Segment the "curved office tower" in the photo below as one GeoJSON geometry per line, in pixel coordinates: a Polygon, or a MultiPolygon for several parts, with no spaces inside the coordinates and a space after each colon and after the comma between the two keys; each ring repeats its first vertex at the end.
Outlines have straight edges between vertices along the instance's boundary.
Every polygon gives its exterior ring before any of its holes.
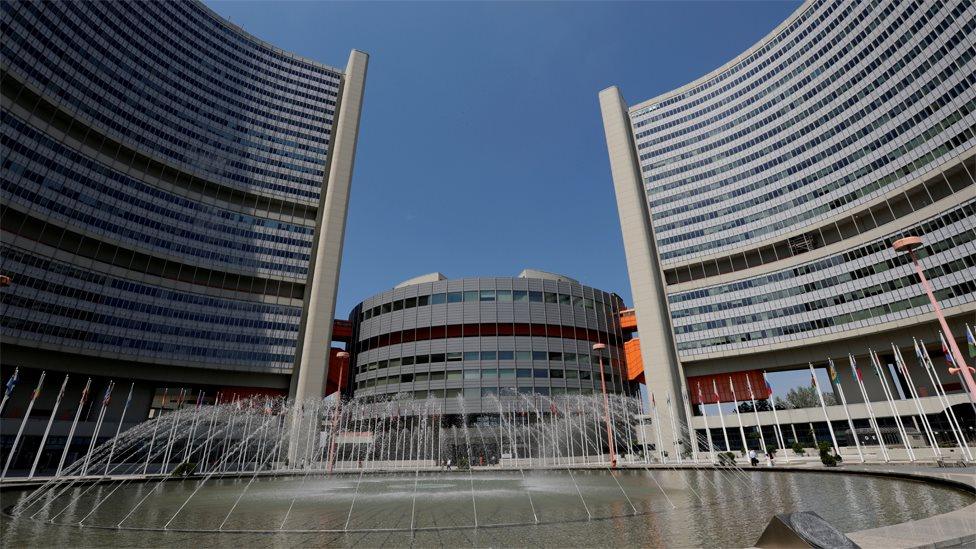
{"type": "Polygon", "coordinates": [[[405,393],[417,399],[435,398],[444,399],[443,413],[460,413],[462,401],[465,413],[497,413],[497,404],[489,397],[516,393],[550,395],[601,393],[599,359],[592,349],[594,343],[605,343],[604,363],[607,392],[623,392],[627,386],[623,366],[622,337],[618,318],[624,305],[618,295],[591,288],[567,277],[528,269],[516,278],[475,278],[448,280],[438,273],[411,279],[386,292],[366,299],[351,312],[350,319],[354,324],[353,375],[356,397],[405,393]]]}
{"type": "Polygon", "coordinates": [[[143,380],[146,387],[205,385],[208,399],[221,387],[260,387],[287,391],[292,373],[298,371],[292,390],[300,396],[322,390],[367,60],[367,55],[354,50],[345,69],[334,68],[282,51],[223,20],[198,1],[163,2],[2,2],[2,272],[12,283],[0,290],[4,372],[14,367],[69,371],[78,393],[86,375],[143,380]]]}
{"type": "MultiPolygon", "coordinates": [[[[938,342],[935,317],[911,265],[890,248],[895,238],[924,233],[923,265],[947,316],[962,338],[961,323],[976,311],[976,73],[976,7],[970,1],[918,2],[819,0],[805,2],[791,17],[753,47],[724,66],[691,83],[634,106],[626,105],[616,87],[602,91],[600,98],[648,381],[652,391],[679,390],[686,377],[772,369],[794,369],[827,359],[854,356],[900,344],[911,357],[911,337],[938,342]]],[[[860,401],[856,385],[847,390],[848,399],[860,401]]],[[[697,390],[686,387],[697,404],[697,390]]]]}

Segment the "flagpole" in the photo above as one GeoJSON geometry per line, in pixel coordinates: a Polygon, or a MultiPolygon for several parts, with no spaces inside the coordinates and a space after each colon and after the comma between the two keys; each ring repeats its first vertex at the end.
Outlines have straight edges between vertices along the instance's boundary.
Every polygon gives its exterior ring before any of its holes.
{"type": "Polygon", "coordinates": [[[766,445],[761,423],[759,417],[754,394],[750,379],[747,374],[746,378],[752,406],[760,437],[761,445],[764,455],[768,456],[768,450],[766,445]]]}
{"type": "Polygon", "coordinates": [[[91,382],[91,378],[88,378],[85,386],[82,392],[76,412],[62,453],[57,470],[55,474],[55,478],[59,478],[65,461],[70,448],[81,413],[87,399],[88,394],[91,382]]]}
{"type": "Polygon", "coordinates": [[[12,446],[10,450],[2,472],[0,475],[0,479],[5,478],[9,467],[13,460],[28,419],[34,405],[43,385],[46,375],[46,371],[42,371],[40,378],[32,396],[25,414],[22,420],[12,446]]]}
{"type": "Polygon", "coordinates": [[[849,359],[850,367],[859,387],[863,400],[868,412],[869,418],[869,423],[873,428],[877,437],[884,461],[888,463],[890,459],[879,425],[865,387],[863,383],[863,379],[859,369],[856,365],[853,355],[849,354],[849,359]]]}
{"type": "Polygon", "coordinates": [[[70,375],[66,375],[59,392],[55,403],[44,432],[33,463],[29,473],[28,478],[33,478],[49,434],[51,428],[60,404],[65,392],[66,386],[70,375]]]}
{"type": "Polygon", "coordinates": [[[973,460],[972,453],[960,424],[950,404],[942,383],[927,351],[922,343],[915,341],[916,347],[916,354],[922,363],[937,393],[944,408],[944,412],[949,420],[950,428],[956,438],[960,448],[969,456],[969,461],[973,460]]]}
{"type": "Polygon", "coordinates": [[[662,463],[666,463],[664,453],[663,442],[661,432],[661,426],[660,419],[653,393],[651,393],[652,402],[653,406],[654,422],[656,434],[659,457],[662,463]]]}
{"type": "Polygon", "coordinates": [[[912,462],[916,461],[914,450],[911,445],[906,431],[894,404],[893,398],[883,372],[880,365],[880,360],[877,355],[873,350],[869,350],[876,373],[880,379],[883,391],[888,402],[890,410],[896,423],[899,433],[903,440],[909,458],[912,462]]]}
{"type": "Polygon", "coordinates": [[[15,372],[11,375],[6,384],[5,389],[4,396],[2,397],[2,401],[0,401],[0,413],[1,415],[19,379],[19,367],[15,367],[15,372]]]}
{"type": "Polygon", "coordinates": [[[725,443],[725,452],[731,452],[731,449],[723,413],[721,407],[721,398],[718,391],[716,379],[713,377],[713,391],[715,395],[719,418],[722,429],[723,438],[725,443]]]}
{"type": "Polygon", "coordinates": [[[102,400],[102,405],[94,429],[90,443],[88,452],[86,455],[82,470],[82,476],[86,476],[92,455],[97,442],[98,435],[109,403],[111,398],[111,394],[114,388],[114,381],[110,381],[102,400]]]}
{"type": "Polygon", "coordinates": [[[730,383],[730,387],[733,397],[734,404],[736,413],[735,414],[737,418],[742,442],[743,446],[743,452],[747,453],[749,449],[748,446],[746,437],[744,432],[744,428],[742,423],[741,414],[739,411],[739,404],[734,389],[733,380],[731,376],[729,378],[730,383]]]}
{"type": "Polygon", "coordinates": [[[897,366],[906,378],[910,393],[920,417],[926,436],[930,439],[933,452],[936,457],[941,457],[942,454],[935,436],[934,432],[922,407],[912,378],[905,361],[899,348],[891,343],[897,366]]]}
{"type": "Polygon", "coordinates": [[[142,474],[146,476],[148,469],[148,465],[152,455],[152,451],[157,433],[160,421],[164,412],[168,394],[168,387],[165,387],[161,402],[160,411],[155,420],[149,446],[142,474]]]}
{"type": "Polygon", "coordinates": [[[672,441],[672,446],[676,453],[676,461],[680,464],[682,461],[681,450],[678,441],[679,434],[678,433],[674,415],[673,404],[670,392],[666,392],[666,398],[672,431],[673,440],[672,441]]]}
{"type": "Polygon", "coordinates": [[[828,358],[829,370],[829,374],[834,385],[837,389],[847,420],[850,430],[856,446],[861,464],[865,463],[865,458],[861,448],[855,427],[850,413],[848,407],[843,389],[838,377],[832,358],[828,358]]]}
{"type": "Polygon", "coordinates": [[[712,438],[707,418],[707,413],[699,381],[696,385],[706,431],[709,453],[709,460],[714,462],[714,451],[712,438]]]}
{"type": "Polygon", "coordinates": [[[784,456],[787,463],[790,463],[789,454],[789,450],[786,446],[785,439],[783,435],[781,426],[778,417],[775,400],[773,397],[773,393],[772,388],[768,381],[767,373],[763,370],[763,378],[769,392],[769,400],[773,413],[775,428],[775,433],[777,436],[777,441],[783,450],[784,456]]]}
{"type": "Polygon", "coordinates": [[[812,376],[813,383],[818,395],[821,406],[832,442],[833,442],[834,450],[835,454],[839,455],[839,448],[831,422],[827,413],[825,401],[816,376],[812,363],[807,362],[812,376]]]}
{"type": "Polygon", "coordinates": [[[110,451],[103,475],[106,476],[109,474],[109,469],[115,450],[127,410],[131,402],[132,393],[134,388],[134,382],[132,382],[122,411],[112,443],[110,451]]]}

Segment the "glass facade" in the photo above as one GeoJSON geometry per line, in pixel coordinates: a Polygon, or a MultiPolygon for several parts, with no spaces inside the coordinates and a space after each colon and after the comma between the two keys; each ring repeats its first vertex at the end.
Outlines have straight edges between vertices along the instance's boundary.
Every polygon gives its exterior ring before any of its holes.
{"type": "Polygon", "coordinates": [[[368,299],[355,308],[350,317],[354,324],[353,358],[356,397],[405,393],[417,399],[442,398],[449,414],[459,411],[458,396],[463,399],[466,412],[495,411],[480,399],[491,395],[540,394],[547,395],[586,394],[600,391],[599,358],[592,349],[594,342],[608,345],[603,356],[607,391],[622,392],[626,387],[619,313],[624,307],[619,296],[567,281],[519,277],[443,280],[402,286],[368,299]]]}
{"type": "Polygon", "coordinates": [[[904,235],[925,234],[923,265],[945,310],[971,310],[976,300],[976,217],[974,213],[976,120],[976,7],[972,2],[810,0],[772,34],[734,62],[677,91],[628,108],[632,145],[669,303],[675,346],[681,359],[709,358],[856,329],[877,327],[930,312],[930,308],[911,266],[891,250],[891,242],[904,235]]]}
{"type": "Polygon", "coordinates": [[[343,72],[285,52],[232,26],[196,0],[167,2],[34,2],[14,0],[0,5],[3,67],[2,150],[3,254],[0,271],[14,282],[0,294],[4,343],[142,362],[288,375],[293,368],[319,203],[326,189],[326,173],[343,72]]]}

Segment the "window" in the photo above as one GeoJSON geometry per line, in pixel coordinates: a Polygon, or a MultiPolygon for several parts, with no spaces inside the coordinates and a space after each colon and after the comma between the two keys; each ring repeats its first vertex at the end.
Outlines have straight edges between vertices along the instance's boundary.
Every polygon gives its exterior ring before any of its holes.
{"type": "Polygon", "coordinates": [[[443,398],[445,395],[445,390],[443,389],[433,389],[429,391],[429,393],[432,398],[443,398]]]}
{"type": "Polygon", "coordinates": [[[513,302],[513,296],[512,291],[508,290],[497,290],[497,302],[513,302]]]}
{"type": "Polygon", "coordinates": [[[543,300],[543,296],[542,292],[536,291],[529,291],[529,302],[536,302],[541,303],[543,300]]]}
{"type": "Polygon", "coordinates": [[[443,363],[445,360],[445,354],[441,353],[434,353],[436,354],[431,354],[430,358],[430,362],[433,363],[443,363]]]}
{"type": "Polygon", "coordinates": [[[572,303],[574,307],[578,307],[582,308],[583,306],[583,298],[578,296],[573,296],[572,299],[572,303]]]}
{"type": "Polygon", "coordinates": [[[480,352],[463,352],[463,360],[472,362],[480,360],[480,352]]]}
{"type": "Polygon", "coordinates": [[[496,351],[483,351],[479,354],[482,361],[492,361],[496,360],[497,356],[496,351]]]}
{"type": "Polygon", "coordinates": [[[498,369],[499,377],[503,379],[514,379],[516,376],[516,369],[498,369]]]}
{"type": "Polygon", "coordinates": [[[523,291],[515,290],[513,293],[513,302],[528,302],[529,300],[527,291],[523,291]]]}
{"type": "Polygon", "coordinates": [[[413,356],[404,356],[406,357],[402,357],[402,364],[405,365],[413,365],[415,361],[413,356]]]}
{"type": "Polygon", "coordinates": [[[594,302],[592,299],[588,298],[584,298],[583,303],[584,301],[584,308],[589,309],[594,309],[594,302]]]}
{"type": "Polygon", "coordinates": [[[407,308],[412,308],[417,306],[417,298],[415,297],[410,297],[412,298],[407,298],[404,303],[404,307],[407,308]]]}
{"type": "Polygon", "coordinates": [[[590,380],[591,378],[591,372],[589,371],[579,371],[579,379],[582,380],[590,380]]]}
{"type": "Polygon", "coordinates": [[[412,383],[414,380],[414,374],[402,374],[400,377],[400,383],[412,383]]]}
{"type": "Polygon", "coordinates": [[[445,372],[443,371],[437,371],[435,372],[430,372],[430,381],[443,381],[445,378],[445,372]]]}
{"type": "Polygon", "coordinates": [[[537,361],[543,361],[547,360],[548,353],[544,351],[533,351],[532,354],[532,360],[537,361]]]}
{"type": "Polygon", "coordinates": [[[449,292],[447,295],[447,303],[457,303],[462,302],[463,296],[462,292],[449,292]]]}
{"type": "Polygon", "coordinates": [[[576,365],[576,360],[577,356],[576,353],[564,353],[564,362],[568,365],[576,365]]]}
{"type": "Polygon", "coordinates": [[[550,370],[550,377],[552,378],[559,379],[563,379],[564,377],[564,370],[555,369],[554,370],[550,370]]]}
{"type": "Polygon", "coordinates": [[[447,302],[447,294],[440,293],[436,294],[432,294],[430,297],[430,302],[433,306],[433,304],[443,304],[447,302]]]}
{"type": "MultiPolygon", "coordinates": [[[[420,296],[416,298],[416,305],[419,306],[427,306],[429,301],[430,296],[420,296]]],[[[435,294],[438,295],[442,296],[445,294],[435,294]]]]}
{"type": "Polygon", "coordinates": [[[391,312],[392,308],[392,304],[390,303],[386,303],[381,306],[381,312],[385,314],[391,312]]]}
{"type": "Polygon", "coordinates": [[[535,379],[536,378],[547,378],[549,377],[548,370],[546,369],[534,369],[533,371],[535,379]]]}
{"type": "Polygon", "coordinates": [[[480,301],[485,302],[494,302],[496,298],[495,294],[495,290],[481,290],[479,295],[480,297],[480,301]]]}
{"type": "Polygon", "coordinates": [[[498,351],[498,359],[501,360],[514,360],[514,351],[498,351]]]}
{"type": "Polygon", "coordinates": [[[516,359],[519,361],[529,361],[532,359],[532,355],[531,351],[516,351],[516,359]]]}
{"type": "Polygon", "coordinates": [[[482,397],[486,397],[496,395],[498,394],[498,389],[494,387],[483,387],[481,391],[481,395],[482,397]]]}
{"type": "Polygon", "coordinates": [[[388,365],[392,368],[395,367],[399,367],[401,364],[401,359],[399,358],[395,358],[393,359],[389,359],[388,365]]]}
{"type": "Polygon", "coordinates": [[[449,381],[458,381],[462,380],[462,370],[448,370],[446,373],[447,377],[445,378],[449,381]]]}
{"type": "Polygon", "coordinates": [[[464,370],[463,376],[464,380],[480,380],[480,370],[464,370]]]}
{"type": "Polygon", "coordinates": [[[580,373],[576,370],[566,370],[565,373],[565,378],[568,379],[578,379],[580,373]]]}
{"type": "Polygon", "coordinates": [[[497,378],[497,370],[492,368],[493,369],[486,369],[482,370],[482,379],[493,379],[497,378]]]}
{"type": "Polygon", "coordinates": [[[549,388],[547,387],[535,387],[534,391],[536,394],[548,396],[549,394],[549,388]]]}
{"type": "Polygon", "coordinates": [[[393,311],[395,311],[402,310],[404,305],[404,301],[402,300],[398,300],[394,302],[393,303],[393,311]]]}
{"type": "Polygon", "coordinates": [[[521,369],[517,369],[517,377],[520,378],[531,378],[532,376],[532,370],[530,369],[525,369],[519,368],[521,369]]]}
{"type": "Polygon", "coordinates": [[[462,395],[462,389],[458,388],[452,388],[446,390],[446,397],[449,398],[456,398],[462,395]]]}
{"type": "Polygon", "coordinates": [[[414,391],[414,398],[417,399],[426,399],[427,397],[428,392],[425,390],[422,390],[418,391],[414,391]]]}
{"type": "Polygon", "coordinates": [[[548,355],[548,360],[552,361],[561,362],[563,358],[563,356],[561,352],[549,352],[548,355]]]}
{"type": "Polygon", "coordinates": [[[545,303],[548,303],[555,304],[558,302],[557,298],[557,294],[552,292],[545,292],[544,295],[544,299],[545,303]]]}
{"type": "Polygon", "coordinates": [[[419,355],[415,357],[415,363],[418,364],[427,364],[429,361],[429,356],[427,355],[419,355]]]}
{"type": "Polygon", "coordinates": [[[446,362],[457,362],[463,360],[463,353],[459,352],[450,352],[446,354],[446,362]]]}
{"type": "Polygon", "coordinates": [[[463,388],[463,394],[465,399],[479,399],[481,396],[481,389],[476,387],[471,388],[463,388]]]}
{"type": "Polygon", "coordinates": [[[571,296],[567,294],[559,294],[559,304],[564,305],[571,305],[571,296]]]}
{"type": "Polygon", "coordinates": [[[429,374],[426,372],[422,372],[418,373],[414,373],[414,379],[415,383],[418,382],[427,382],[429,378],[429,374]]]}
{"type": "Polygon", "coordinates": [[[463,302],[475,302],[479,300],[479,291],[464,291],[463,294],[463,302]]]}

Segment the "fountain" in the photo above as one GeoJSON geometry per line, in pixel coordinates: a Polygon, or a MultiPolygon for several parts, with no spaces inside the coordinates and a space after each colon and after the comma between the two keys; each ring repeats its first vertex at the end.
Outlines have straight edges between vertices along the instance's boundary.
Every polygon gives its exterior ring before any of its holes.
{"type": "MultiPolygon", "coordinates": [[[[896,506],[862,523],[831,511],[871,504],[862,500],[883,492],[879,485],[899,481],[807,473],[765,475],[730,464],[715,464],[711,452],[695,458],[649,450],[643,443],[654,420],[642,415],[638,399],[613,394],[605,408],[602,395],[547,396],[504,393],[485,399],[492,413],[467,414],[464,400],[457,401],[458,414],[443,414],[443,400],[414,400],[402,394],[383,399],[326,399],[295,403],[278,399],[245,399],[209,406],[186,407],[144,422],[103,443],[33,491],[23,491],[5,511],[13,525],[30,524],[39,527],[80,526],[96,539],[125,532],[191,532],[195,535],[315,534],[322,536],[376,535],[382,532],[441,543],[462,531],[517,530],[529,538],[556,525],[582,536],[576,543],[603,543],[594,534],[608,527],[579,529],[571,525],[612,522],[634,531],[653,530],[666,539],[694,545],[739,545],[752,543],[773,514],[813,506],[828,519],[853,528],[923,516],[896,506]],[[716,538],[701,538],[699,522],[721,530],[716,538]],[[730,531],[719,522],[736,516],[738,526],[730,531]],[[617,468],[612,468],[611,446],[617,456],[617,468]]],[[[965,506],[970,496],[945,488],[946,496],[933,500],[925,514],[965,506]]],[[[902,481],[897,489],[923,498],[902,481]]],[[[510,544],[517,538],[502,537],[493,543],[510,544]]],[[[708,440],[695,438],[699,447],[709,448],[708,440]]]]}

